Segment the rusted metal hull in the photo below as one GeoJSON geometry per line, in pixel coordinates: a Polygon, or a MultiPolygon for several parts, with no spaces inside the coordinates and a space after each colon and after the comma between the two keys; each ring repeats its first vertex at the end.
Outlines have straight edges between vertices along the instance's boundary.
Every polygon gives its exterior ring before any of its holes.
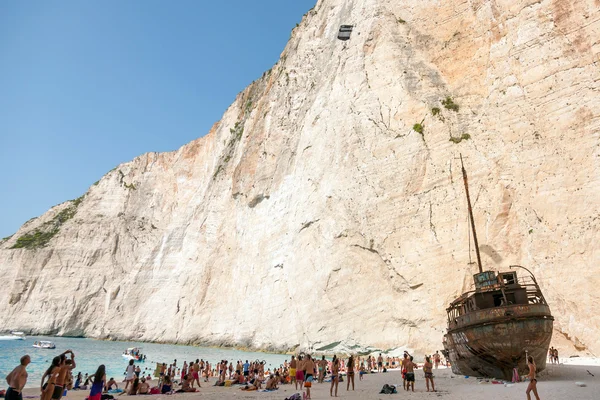
{"type": "Polygon", "coordinates": [[[466,318],[461,321],[452,321],[444,338],[445,352],[451,361],[453,372],[457,374],[490,377],[511,380],[514,366],[517,366],[521,375],[528,372],[526,353],[534,358],[538,371],[545,369],[547,355],[552,335],[553,319],[547,305],[521,305],[515,306],[499,307],[465,315],[466,318]]]}

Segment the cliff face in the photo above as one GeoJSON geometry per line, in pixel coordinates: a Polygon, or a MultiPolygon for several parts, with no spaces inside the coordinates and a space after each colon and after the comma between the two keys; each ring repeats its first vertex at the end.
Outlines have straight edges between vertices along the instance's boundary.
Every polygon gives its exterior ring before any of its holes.
{"type": "Polygon", "coordinates": [[[145,154],[109,172],[78,201],[63,203],[24,225],[15,235],[0,244],[0,273],[6,285],[0,296],[2,326],[55,334],[244,346],[269,349],[316,348],[338,341],[388,348],[406,345],[419,350],[439,349],[445,326],[445,306],[469,285],[477,265],[469,265],[467,212],[458,154],[466,158],[484,268],[502,270],[513,264],[525,265],[537,275],[555,317],[556,338],[564,337],[580,349],[599,354],[600,314],[594,312],[600,303],[598,274],[600,230],[600,0],[528,0],[412,1],[406,0],[320,0],[295,30],[278,63],[239,95],[210,133],[172,153],[145,154]],[[335,39],[341,23],[355,25],[349,41],[335,39]]]}

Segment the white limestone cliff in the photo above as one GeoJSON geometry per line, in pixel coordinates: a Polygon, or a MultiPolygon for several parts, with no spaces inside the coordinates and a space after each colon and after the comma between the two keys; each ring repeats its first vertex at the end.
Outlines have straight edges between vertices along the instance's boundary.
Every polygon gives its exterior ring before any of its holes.
{"type": "Polygon", "coordinates": [[[69,201],[26,223],[14,236],[0,243],[0,271],[5,287],[0,293],[0,327],[64,335],[239,346],[273,350],[316,348],[340,341],[385,349],[404,345],[423,351],[441,348],[447,303],[469,287],[476,265],[469,265],[467,212],[458,157],[462,153],[468,169],[484,267],[501,271],[516,263],[534,271],[555,316],[555,337],[592,354],[600,354],[599,276],[600,250],[600,0],[529,0],[320,0],[294,31],[277,64],[241,93],[209,133],[174,152],[145,154],[110,171],[75,204],[69,201]],[[43,248],[14,248],[19,238],[37,231],[50,240],[43,248]],[[336,39],[340,24],[355,25],[349,42],[336,39]],[[455,111],[441,104],[448,97],[460,107],[455,111]],[[424,127],[422,135],[412,129],[416,123],[424,127]]]}

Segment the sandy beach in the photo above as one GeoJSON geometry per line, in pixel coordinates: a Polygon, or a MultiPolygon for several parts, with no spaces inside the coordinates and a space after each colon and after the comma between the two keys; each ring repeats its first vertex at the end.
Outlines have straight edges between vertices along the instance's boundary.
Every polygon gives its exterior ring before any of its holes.
{"type": "MultiPolygon", "coordinates": [[[[525,399],[526,382],[513,384],[496,384],[475,378],[454,375],[450,369],[440,369],[434,371],[437,393],[427,392],[422,370],[417,370],[415,392],[407,393],[400,390],[398,394],[389,395],[379,394],[381,387],[385,384],[402,384],[400,372],[393,370],[387,373],[366,375],[363,381],[356,380],[356,391],[346,391],[346,381],[339,384],[338,397],[353,400],[383,399],[408,396],[414,399],[431,399],[440,397],[453,400],[468,399],[525,399]]],[[[590,400],[600,398],[600,366],[572,365],[551,365],[539,375],[538,389],[541,399],[573,399],[590,400]],[[586,386],[578,386],[575,382],[581,382],[586,386]]],[[[281,385],[279,390],[272,392],[245,392],[236,387],[215,387],[204,384],[198,393],[166,395],[155,395],[156,400],[162,400],[166,398],[195,399],[273,399],[282,400],[299,391],[293,390],[293,385],[281,385]]],[[[329,398],[329,383],[320,384],[314,383],[312,390],[312,400],[329,398]]],[[[70,391],[66,399],[82,400],[87,397],[89,391],[70,391]]],[[[35,389],[25,389],[24,394],[27,398],[37,398],[39,391],[35,389]]],[[[214,377],[209,384],[214,384],[214,377]]]]}

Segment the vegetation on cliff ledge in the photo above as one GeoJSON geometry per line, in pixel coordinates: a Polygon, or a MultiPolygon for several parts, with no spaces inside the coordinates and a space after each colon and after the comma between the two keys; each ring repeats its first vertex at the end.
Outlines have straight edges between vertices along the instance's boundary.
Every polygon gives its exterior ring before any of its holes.
{"type": "Polygon", "coordinates": [[[16,242],[10,249],[17,249],[21,248],[30,249],[35,249],[45,247],[53,237],[57,234],[64,223],[73,218],[76,213],[78,207],[83,200],[84,196],[82,196],[76,199],[71,200],[71,204],[55,215],[51,220],[46,222],[39,227],[17,238],[16,242]]]}

